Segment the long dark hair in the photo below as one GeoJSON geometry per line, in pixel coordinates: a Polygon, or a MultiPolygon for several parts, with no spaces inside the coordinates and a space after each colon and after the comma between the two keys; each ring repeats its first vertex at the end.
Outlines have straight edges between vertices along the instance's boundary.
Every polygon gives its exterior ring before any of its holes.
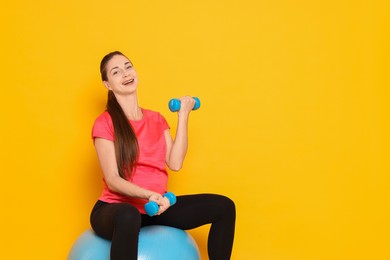
{"type": "MultiPolygon", "coordinates": [[[[115,136],[115,140],[114,142],[116,158],[119,175],[124,179],[130,176],[133,170],[138,157],[138,144],[136,136],[133,129],[122,108],[118,102],[113,92],[114,91],[109,90],[106,108],[112,119],[114,130],[115,136]]],[[[108,81],[107,72],[107,64],[114,56],[119,55],[127,57],[117,50],[106,55],[102,60],[100,65],[100,69],[101,77],[103,81],[108,81]]]]}

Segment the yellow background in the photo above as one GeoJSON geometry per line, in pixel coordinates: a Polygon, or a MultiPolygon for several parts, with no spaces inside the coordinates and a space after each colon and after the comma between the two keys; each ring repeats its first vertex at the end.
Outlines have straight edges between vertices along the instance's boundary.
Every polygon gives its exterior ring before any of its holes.
{"type": "MultiPolygon", "coordinates": [[[[389,75],[389,2],[385,0],[358,1],[336,0],[188,1],[79,1],[18,0],[1,2],[1,118],[0,259],[65,259],[73,243],[81,232],[89,228],[89,213],[101,190],[101,175],[90,137],[91,126],[95,118],[105,108],[106,92],[101,83],[98,68],[101,57],[111,50],[121,50],[132,59],[140,78],[139,93],[140,104],[144,107],[160,111],[174,128],[177,116],[168,110],[167,103],[170,98],[188,94],[200,97],[203,107],[191,115],[189,152],[184,169],[171,175],[170,189],[177,194],[212,192],[229,195],[237,204],[237,223],[233,259],[301,260],[312,259],[390,259],[389,240],[390,106],[389,75]]],[[[204,258],[208,226],[190,232],[196,238],[204,258]]]]}

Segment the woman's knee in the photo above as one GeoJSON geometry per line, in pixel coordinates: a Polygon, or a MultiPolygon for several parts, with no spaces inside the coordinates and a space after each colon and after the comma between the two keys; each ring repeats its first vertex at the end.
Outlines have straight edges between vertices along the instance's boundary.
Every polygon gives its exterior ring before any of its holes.
{"type": "Polygon", "coordinates": [[[134,207],[128,204],[121,204],[121,205],[117,210],[115,215],[114,220],[116,226],[120,226],[122,228],[137,228],[139,229],[141,225],[141,216],[138,210],[134,207]]]}
{"type": "Polygon", "coordinates": [[[95,208],[91,215],[91,226],[98,235],[103,237],[107,239],[112,239],[113,234],[122,231],[128,233],[135,233],[139,231],[141,224],[141,216],[137,209],[129,204],[121,203],[115,204],[117,203],[100,203],[100,206],[95,208]]]}
{"type": "Polygon", "coordinates": [[[234,201],[228,197],[223,195],[218,195],[219,197],[219,204],[221,208],[222,211],[226,213],[224,214],[231,214],[235,215],[235,212],[236,210],[234,201]]]}
{"type": "Polygon", "coordinates": [[[236,213],[235,205],[234,201],[228,197],[224,195],[214,194],[205,194],[205,199],[210,210],[213,209],[215,210],[212,212],[216,212],[218,216],[234,216],[235,218],[235,211],[236,213]]]}

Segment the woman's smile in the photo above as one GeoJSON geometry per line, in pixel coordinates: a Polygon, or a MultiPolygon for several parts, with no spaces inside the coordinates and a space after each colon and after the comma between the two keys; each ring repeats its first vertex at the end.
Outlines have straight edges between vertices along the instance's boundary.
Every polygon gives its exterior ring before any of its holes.
{"type": "Polygon", "coordinates": [[[129,86],[133,84],[134,83],[134,79],[131,79],[127,80],[123,82],[122,81],[122,85],[127,86],[129,86]]]}

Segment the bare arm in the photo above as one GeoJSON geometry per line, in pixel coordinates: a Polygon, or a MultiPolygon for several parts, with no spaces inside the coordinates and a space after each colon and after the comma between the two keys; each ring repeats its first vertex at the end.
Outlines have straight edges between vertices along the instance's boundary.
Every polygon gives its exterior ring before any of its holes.
{"type": "Polygon", "coordinates": [[[117,169],[117,165],[116,161],[114,144],[113,142],[102,138],[95,138],[94,145],[95,143],[95,147],[99,161],[104,177],[109,189],[114,192],[119,193],[126,196],[151,200],[160,199],[161,195],[152,191],[147,190],[140,187],[120,177],[117,169]]]}
{"type": "Polygon", "coordinates": [[[166,162],[169,168],[174,171],[178,171],[182,168],[185,157],[188,147],[188,125],[189,115],[195,104],[195,100],[191,97],[188,96],[180,98],[181,105],[180,109],[178,113],[178,120],[175,138],[173,141],[168,129],[165,131],[165,135],[167,146],[167,153],[166,162]]]}

